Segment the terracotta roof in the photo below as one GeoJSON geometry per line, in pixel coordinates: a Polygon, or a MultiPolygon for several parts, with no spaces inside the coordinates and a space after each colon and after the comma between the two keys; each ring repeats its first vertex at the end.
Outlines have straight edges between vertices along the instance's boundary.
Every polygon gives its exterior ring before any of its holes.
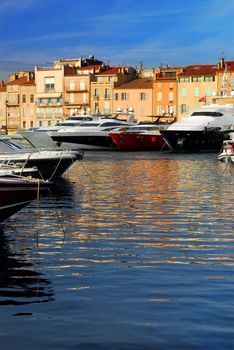
{"type": "Polygon", "coordinates": [[[118,86],[116,89],[152,89],[153,87],[153,79],[147,78],[138,78],[136,79],[118,86]]]}
{"type": "MultiPolygon", "coordinates": [[[[224,61],[224,64],[227,64],[228,70],[233,71],[234,71],[234,61],[224,61]]],[[[218,66],[217,71],[221,72],[219,71],[223,72],[225,68],[226,67],[219,67],[218,66]]]]}
{"type": "Polygon", "coordinates": [[[80,67],[76,67],[64,66],[64,75],[66,76],[73,75],[77,75],[77,70],[80,71],[87,71],[87,70],[91,71],[93,70],[99,72],[102,66],[103,65],[88,65],[86,66],[80,67]]]}
{"type": "Polygon", "coordinates": [[[207,75],[216,74],[217,69],[217,65],[205,64],[203,65],[192,65],[184,67],[184,68],[181,73],[178,74],[178,76],[188,76],[203,75],[207,75]]]}
{"type": "Polygon", "coordinates": [[[102,75],[116,75],[120,73],[122,72],[120,71],[124,71],[127,72],[129,68],[133,68],[132,67],[126,66],[118,66],[116,67],[108,67],[99,73],[97,74],[102,75]]]}
{"type": "Polygon", "coordinates": [[[27,76],[24,76],[22,77],[7,83],[7,85],[35,85],[35,80],[29,80],[27,76]]]}

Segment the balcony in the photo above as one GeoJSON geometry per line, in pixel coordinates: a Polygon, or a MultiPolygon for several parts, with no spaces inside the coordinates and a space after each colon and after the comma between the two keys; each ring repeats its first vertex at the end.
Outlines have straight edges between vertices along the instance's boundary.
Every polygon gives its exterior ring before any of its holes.
{"type": "Polygon", "coordinates": [[[18,106],[20,105],[19,101],[8,101],[7,103],[7,107],[11,107],[18,106]]]}
{"type": "Polygon", "coordinates": [[[66,93],[86,93],[84,92],[88,93],[88,89],[86,88],[82,89],[78,89],[80,90],[74,89],[75,90],[70,89],[66,89],[66,93]]]}

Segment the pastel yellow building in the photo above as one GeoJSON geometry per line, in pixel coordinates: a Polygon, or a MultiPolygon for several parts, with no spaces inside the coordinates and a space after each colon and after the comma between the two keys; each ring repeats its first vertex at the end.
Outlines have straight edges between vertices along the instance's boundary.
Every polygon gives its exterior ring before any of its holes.
{"type": "Polygon", "coordinates": [[[48,126],[63,118],[63,106],[64,84],[63,85],[64,77],[64,68],[63,66],[60,68],[35,67],[35,71],[36,93],[37,117],[37,126],[48,126]]]}
{"type": "Polygon", "coordinates": [[[217,65],[191,65],[183,68],[181,72],[178,75],[178,82],[177,115],[177,119],[187,116],[200,107],[205,103],[212,103],[212,98],[214,94],[217,90],[217,77],[216,73],[217,69],[217,65]]]}
{"type": "Polygon", "coordinates": [[[100,114],[106,114],[114,112],[115,108],[113,106],[113,89],[122,84],[128,82],[132,80],[136,77],[136,71],[134,68],[121,66],[122,67],[115,67],[103,66],[101,72],[94,76],[94,81],[91,82],[91,113],[100,114]]]}
{"type": "Polygon", "coordinates": [[[90,91],[91,83],[93,79],[94,75],[100,72],[102,65],[88,65],[81,67],[64,67],[64,117],[69,116],[77,114],[89,114],[91,111],[90,91]]]}

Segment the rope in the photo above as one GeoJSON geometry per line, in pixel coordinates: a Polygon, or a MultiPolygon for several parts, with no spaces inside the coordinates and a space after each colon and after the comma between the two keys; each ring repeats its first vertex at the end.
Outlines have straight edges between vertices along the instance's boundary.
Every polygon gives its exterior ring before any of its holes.
{"type": "Polygon", "coordinates": [[[56,172],[61,162],[63,157],[62,158],[62,154],[52,174],[49,179],[50,182],[56,172]]]}

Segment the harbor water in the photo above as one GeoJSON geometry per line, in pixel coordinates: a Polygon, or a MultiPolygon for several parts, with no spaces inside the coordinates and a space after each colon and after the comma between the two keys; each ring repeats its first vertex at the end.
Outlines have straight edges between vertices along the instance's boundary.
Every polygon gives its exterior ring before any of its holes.
{"type": "Polygon", "coordinates": [[[234,178],[233,170],[218,161],[216,153],[192,154],[175,154],[167,152],[96,152],[90,151],[85,153],[83,160],[76,163],[39,201],[35,201],[0,225],[0,334],[1,350],[33,349],[104,350],[199,350],[215,350],[234,349],[234,209],[233,200],[234,178]]]}

